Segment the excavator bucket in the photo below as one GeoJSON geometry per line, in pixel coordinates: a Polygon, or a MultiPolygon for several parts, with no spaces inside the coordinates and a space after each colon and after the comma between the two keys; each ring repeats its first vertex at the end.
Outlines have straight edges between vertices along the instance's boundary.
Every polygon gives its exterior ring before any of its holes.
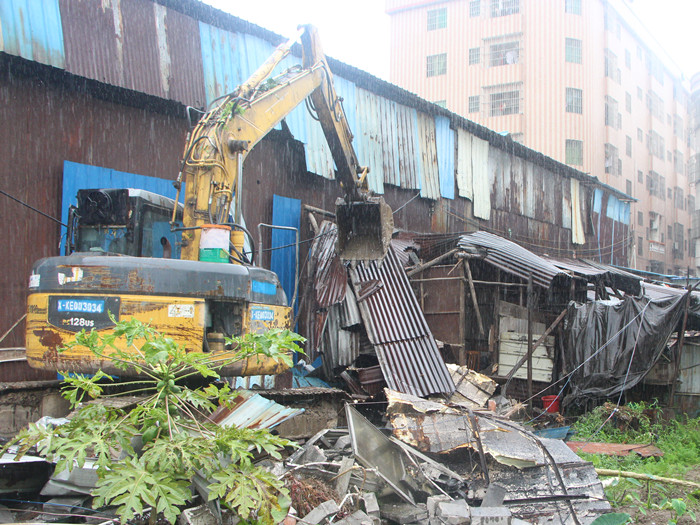
{"type": "Polygon", "coordinates": [[[370,197],[361,201],[347,202],[341,198],[336,201],[336,217],[338,232],[336,250],[342,261],[357,261],[380,260],[385,256],[389,247],[393,230],[393,217],[391,208],[387,205],[381,197],[370,197]]]}

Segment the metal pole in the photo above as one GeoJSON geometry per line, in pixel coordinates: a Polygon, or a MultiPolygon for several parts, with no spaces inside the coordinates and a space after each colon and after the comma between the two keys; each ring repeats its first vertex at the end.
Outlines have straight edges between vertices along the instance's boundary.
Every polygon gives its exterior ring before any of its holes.
{"type": "Polygon", "coordinates": [[[530,273],[528,278],[527,297],[527,342],[528,346],[527,373],[528,405],[529,412],[532,412],[533,379],[533,328],[532,324],[533,292],[533,282],[532,273],[530,273]]]}

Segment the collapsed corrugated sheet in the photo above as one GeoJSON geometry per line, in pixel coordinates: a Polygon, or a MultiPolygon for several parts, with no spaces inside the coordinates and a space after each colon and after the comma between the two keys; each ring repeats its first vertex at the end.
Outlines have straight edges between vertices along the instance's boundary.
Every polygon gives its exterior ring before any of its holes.
{"type": "Polygon", "coordinates": [[[243,390],[237,392],[237,396],[230,407],[221,406],[209,417],[212,421],[223,427],[233,426],[238,428],[267,429],[275,427],[281,423],[302,413],[305,409],[297,409],[286,407],[252,392],[243,390]]]}
{"type": "Polygon", "coordinates": [[[509,240],[484,231],[479,231],[469,234],[462,235],[458,244],[460,248],[466,251],[479,253],[484,255],[484,261],[491,264],[504,271],[526,280],[531,273],[535,284],[547,289],[552,285],[555,279],[562,279],[566,282],[571,278],[564,272],[546,260],[509,240]]]}
{"type": "Polygon", "coordinates": [[[387,384],[394,390],[419,396],[424,396],[434,393],[452,393],[455,387],[404,271],[392,247],[381,264],[374,262],[369,264],[361,263],[349,270],[351,279],[367,334],[374,347],[387,384]]]}

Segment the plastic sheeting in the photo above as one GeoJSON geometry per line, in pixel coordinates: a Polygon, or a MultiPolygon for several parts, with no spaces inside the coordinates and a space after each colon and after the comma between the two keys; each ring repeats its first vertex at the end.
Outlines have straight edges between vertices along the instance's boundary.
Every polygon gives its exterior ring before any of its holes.
{"type": "Polygon", "coordinates": [[[677,329],[686,303],[685,294],[651,301],[648,297],[628,297],[624,300],[598,301],[584,304],[570,303],[566,324],[566,341],[563,352],[565,374],[582,364],[569,380],[571,389],[564,401],[565,405],[590,397],[603,398],[613,396],[633,387],[642,380],[656,362],[663,351],[671,334],[677,329]]]}
{"type": "Polygon", "coordinates": [[[586,242],[582,216],[582,203],[580,187],[580,183],[578,180],[571,178],[571,221],[572,243],[582,245],[586,242]]]}

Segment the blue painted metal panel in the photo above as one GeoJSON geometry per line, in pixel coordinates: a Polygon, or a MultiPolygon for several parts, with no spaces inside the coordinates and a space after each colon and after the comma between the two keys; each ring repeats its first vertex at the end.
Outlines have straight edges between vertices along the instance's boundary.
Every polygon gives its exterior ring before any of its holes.
{"type": "MultiPolygon", "coordinates": [[[[294,307],[295,313],[298,301],[294,300],[294,304],[291,304],[295,290],[296,263],[295,232],[287,230],[272,229],[271,262],[270,269],[277,274],[288,299],[288,304],[294,307]]],[[[273,210],[272,225],[292,227],[299,229],[301,212],[301,200],[273,195],[273,210]]]]}
{"type": "Polygon", "coordinates": [[[623,224],[628,225],[630,225],[630,203],[628,202],[622,202],[621,204],[620,215],[620,220],[623,224]]]}
{"type": "Polygon", "coordinates": [[[454,167],[455,147],[455,141],[454,130],[450,129],[450,123],[449,118],[440,116],[435,116],[436,136],[436,141],[439,173],[440,193],[443,198],[454,199],[455,195],[455,171],[454,167]]]}
{"type": "Polygon", "coordinates": [[[199,26],[206,99],[208,105],[213,100],[234,90],[242,82],[242,75],[236,50],[238,46],[238,35],[201,22],[199,26]]]}
{"type": "Polygon", "coordinates": [[[600,189],[596,189],[595,188],[594,193],[593,212],[600,214],[602,209],[602,201],[603,191],[600,189]]]}
{"type": "MultiPolygon", "coordinates": [[[[65,225],[68,221],[68,210],[70,206],[77,204],[77,192],[81,189],[93,189],[102,188],[106,189],[119,188],[132,188],[145,190],[174,199],[176,195],[176,191],[170,180],[118,171],[107,168],[76,163],[64,160],[61,220],[65,225]]],[[[66,233],[66,229],[62,226],[61,231],[62,238],[66,233]]],[[[179,201],[184,202],[184,187],[179,201]]]]}
{"type": "Polygon", "coordinates": [[[1,0],[0,5],[0,51],[59,68],[65,68],[65,54],[61,18],[58,0],[1,0]]]}

